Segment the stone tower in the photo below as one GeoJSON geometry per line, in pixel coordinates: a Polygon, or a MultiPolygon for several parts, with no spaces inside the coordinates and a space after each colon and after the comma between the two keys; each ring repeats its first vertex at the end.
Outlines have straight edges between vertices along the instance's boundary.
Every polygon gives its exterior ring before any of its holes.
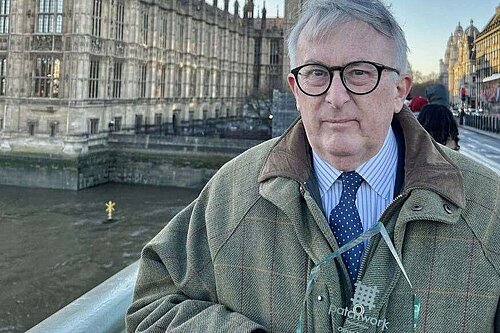
{"type": "MultiPolygon", "coordinates": [[[[284,0],[284,14],[285,26],[285,30],[287,33],[296,22],[299,13],[305,0],[284,0]]],[[[284,49],[285,56],[283,64],[284,68],[283,69],[283,80],[286,82],[286,77],[290,71],[290,67],[288,55],[288,50],[286,44],[286,39],[284,49]]],[[[285,82],[284,86],[286,86],[285,82]]]]}

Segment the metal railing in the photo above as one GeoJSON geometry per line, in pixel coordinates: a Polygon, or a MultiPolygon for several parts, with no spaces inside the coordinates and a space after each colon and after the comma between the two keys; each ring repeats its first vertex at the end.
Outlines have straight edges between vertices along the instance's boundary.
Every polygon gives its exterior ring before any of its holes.
{"type": "Polygon", "coordinates": [[[125,314],[132,300],[133,292],[139,264],[138,260],[94,288],[26,332],[29,333],[45,333],[49,332],[54,333],[116,333],[125,331],[125,314]]]}
{"type": "Polygon", "coordinates": [[[463,121],[464,119],[464,125],[490,132],[500,134],[500,116],[496,115],[465,115],[463,121]]]}
{"type": "Polygon", "coordinates": [[[227,138],[252,139],[269,139],[271,136],[271,121],[268,119],[260,118],[238,117],[228,117],[221,120],[217,119],[198,120],[188,121],[180,121],[177,123],[172,123],[164,122],[155,124],[143,123],[139,123],[131,125],[124,124],[119,126],[109,126],[105,132],[114,132],[136,134],[146,134],[156,136],[170,136],[168,135],[181,136],[212,137],[227,138]]]}

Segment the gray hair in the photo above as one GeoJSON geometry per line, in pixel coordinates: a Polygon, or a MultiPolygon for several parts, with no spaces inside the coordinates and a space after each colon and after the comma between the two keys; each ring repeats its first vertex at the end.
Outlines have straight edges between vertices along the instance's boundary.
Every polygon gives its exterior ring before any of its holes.
{"type": "Polygon", "coordinates": [[[408,60],[407,56],[408,48],[406,40],[403,31],[387,7],[379,0],[308,0],[304,5],[300,14],[297,22],[290,32],[287,39],[288,53],[290,60],[291,69],[297,66],[297,51],[298,41],[301,34],[305,34],[314,39],[318,40],[328,35],[338,25],[354,20],[358,20],[366,23],[393,42],[395,51],[396,67],[401,73],[406,73],[408,68],[408,60]]]}

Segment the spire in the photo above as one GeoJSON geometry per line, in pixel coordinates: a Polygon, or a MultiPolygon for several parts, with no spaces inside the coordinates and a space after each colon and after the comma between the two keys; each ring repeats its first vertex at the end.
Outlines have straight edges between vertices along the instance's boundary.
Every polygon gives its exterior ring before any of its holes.
{"type": "Polygon", "coordinates": [[[239,4],[237,0],[235,0],[234,5],[234,16],[238,17],[239,15],[239,4]]]}
{"type": "Polygon", "coordinates": [[[229,11],[229,0],[224,0],[224,11],[227,12],[229,11]]]}
{"type": "Polygon", "coordinates": [[[277,18],[279,18],[279,4],[276,5],[277,13],[277,18]]]}
{"type": "Polygon", "coordinates": [[[264,21],[266,18],[267,11],[265,5],[265,0],[263,3],[262,18],[264,21]]]}
{"type": "Polygon", "coordinates": [[[247,18],[253,19],[254,17],[254,5],[253,0],[247,0],[245,5],[244,8],[245,14],[247,18]]]}

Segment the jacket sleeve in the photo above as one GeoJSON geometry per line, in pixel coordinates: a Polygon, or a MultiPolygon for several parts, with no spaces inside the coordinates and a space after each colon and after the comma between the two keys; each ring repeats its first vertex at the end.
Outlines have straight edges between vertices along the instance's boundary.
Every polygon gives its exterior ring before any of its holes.
{"type": "Polygon", "coordinates": [[[243,332],[265,332],[263,327],[239,313],[231,311],[223,305],[218,303],[218,298],[213,263],[213,251],[210,247],[205,224],[205,211],[202,192],[199,198],[192,203],[171,220],[163,230],[145,246],[141,255],[139,271],[134,292],[133,302],[127,311],[126,320],[127,332],[243,332]]]}

